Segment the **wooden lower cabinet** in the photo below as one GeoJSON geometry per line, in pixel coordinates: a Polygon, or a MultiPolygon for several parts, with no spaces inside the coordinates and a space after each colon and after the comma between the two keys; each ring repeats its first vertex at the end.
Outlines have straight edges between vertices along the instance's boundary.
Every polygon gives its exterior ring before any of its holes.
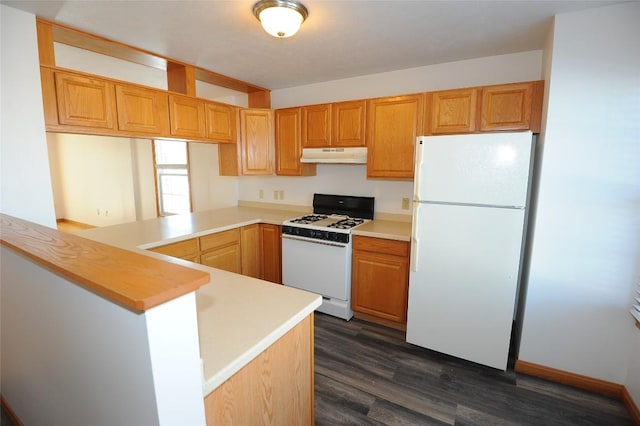
{"type": "Polygon", "coordinates": [[[282,283],[281,243],[281,225],[261,224],[262,268],[262,273],[261,278],[268,281],[280,284],[282,283]]]}
{"type": "Polygon", "coordinates": [[[155,252],[228,271],[281,284],[281,226],[270,224],[254,224],[245,226],[165,245],[149,249],[155,252]]]}
{"type": "Polygon", "coordinates": [[[313,332],[314,322],[312,313],[215,390],[204,398],[207,425],[314,425],[314,393],[313,332]]]}
{"type": "Polygon", "coordinates": [[[261,277],[261,233],[259,224],[252,224],[254,225],[243,226],[241,229],[241,273],[244,275],[259,278],[261,277]]]}
{"type": "Polygon", "coordinates": [[[353,243],[352,268],[352,308],[356,314],[364,314],[361,318],[374,321],[404,329],[406,325],[407,302],[409,273],[409,242],[358,236],[354,236],[353,243]]]}
{"type": "Polygon", "coordinates": [[[200,263],[199,254],[199,242],[197,238],[187,240],[173,243],[158,247],[152,248],[151,251],[186,260],[197,263],[200,263]]]}
{"type": "Polygon", "coordinates": [[[242,273],[241,239],[240,228],[236,228],[230,230],[207,235],[199,238],[201,251],[200,260],[202,264],[208,266],[236,273],[242,273]]]}

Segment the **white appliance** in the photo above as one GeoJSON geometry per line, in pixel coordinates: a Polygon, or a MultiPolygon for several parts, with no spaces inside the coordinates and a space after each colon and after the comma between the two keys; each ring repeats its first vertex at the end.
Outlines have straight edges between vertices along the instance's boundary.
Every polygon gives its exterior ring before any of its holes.
{"type": "Polygon", "coordinates": [[[314,214],[308,215],[285,221],[282,228],[282,270],[283,284],[323,295],[322,305],[316,309],[324,313],[348,320],[354,315],[350,305],[351,288],[351,261],[352,247],[351,230],[373,218],[374,199],[370,197],[358,197],[334,195],[314,194],[314,214]]]}
{"type": "Polygon", "coordinates": [[[367,164],[367,147],[346,147],[344,148],[303,148],[300,161],[303,163],[322,163],[345,164],[367,164]]]}
{"type": "Polygon", "coordinates": [[[419,137],[416,146],[411,265],[406,339],[410,343],[502,370],[506,370],[519,280],[525,232],[529,186],[533,156],[533,136],[531,132],[419,137]]]}

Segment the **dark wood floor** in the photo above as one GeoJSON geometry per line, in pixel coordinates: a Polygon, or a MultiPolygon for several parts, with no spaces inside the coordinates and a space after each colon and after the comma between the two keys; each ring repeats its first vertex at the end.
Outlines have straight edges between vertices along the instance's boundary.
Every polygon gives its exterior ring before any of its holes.
{"type": "Polygon", "coordinates": [[[315,321],[315,405],[316,425],[545,425],[632,425],[631,419],[620,401],[509,371],[504,372],[457,359],[408,344],[404,340],[403,332],[353,319],[349,322],[316,312],[315,321]]]}

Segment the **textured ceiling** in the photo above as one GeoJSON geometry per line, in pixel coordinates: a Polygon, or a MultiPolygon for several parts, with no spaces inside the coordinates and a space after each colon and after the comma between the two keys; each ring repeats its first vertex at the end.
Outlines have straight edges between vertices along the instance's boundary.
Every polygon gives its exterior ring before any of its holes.
{"type": "Polygon", "coordinates": [[[28,11],[43,18],[106,37],[270,89],[276,89],[375,73],[473,58],[541,49],[555,14],[618,3],[611,1],[303,1],[310,14],[297,35],[286,39],[275,39],[264,32],[251,12],[254,1],[12,1],[1,0],[2,4],[28,11]]]}

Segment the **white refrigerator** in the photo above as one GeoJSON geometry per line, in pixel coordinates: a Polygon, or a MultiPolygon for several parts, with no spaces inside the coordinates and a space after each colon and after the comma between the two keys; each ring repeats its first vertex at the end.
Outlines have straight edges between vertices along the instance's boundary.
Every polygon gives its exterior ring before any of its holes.
{"type": "Polygon", "coordinates": [[[416,148],[410,280],[406,339],[410,343],[502,370],[506,370],[523,251],[533,151],[533,136],[531,132],[418,137],[416,148]]]}

